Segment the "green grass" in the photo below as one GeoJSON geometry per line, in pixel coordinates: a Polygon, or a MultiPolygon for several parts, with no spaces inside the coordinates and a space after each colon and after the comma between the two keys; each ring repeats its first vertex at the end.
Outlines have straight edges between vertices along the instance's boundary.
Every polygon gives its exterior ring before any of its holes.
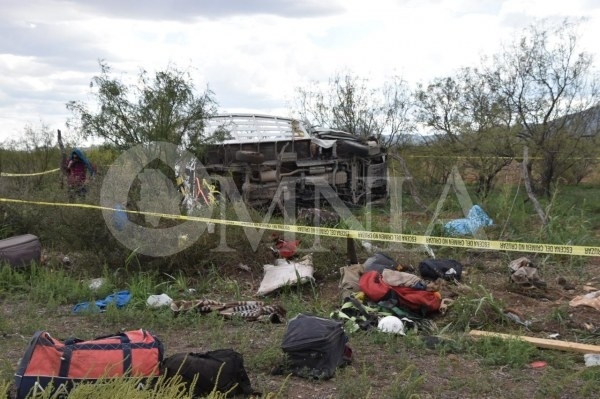
{"type": "MultiPolygon", "coordinates": [[[[152,258],[123,247],[110,235],[100,211],[0,203],[0,237],[25,233],[37,234],[50,254],[68,254],[75,262],[68,268],[52,257],[47,265],[16,270],[4,264],[0,269],[0,350],[10,356],[0,361],[0,393],[9,391],[17,361],[35,330],[47,330],[59,337],[76,336],[84,339],[133,328],[147,328],[162,337],[167,348],[197,351],[231,346],[244,354],[246,368],[252,371],[253,384],[270,398],[287,398],[299,384],[291,377],[280,378],[275,386],[269,372],[282,359],[280,345],[285,326],[224,319],[215,313],[202,315],[190,312],[174,316],[169,308],[153,309],[146,307],[148,295],[165,293],[174,299],[252,300],[262,278],[263,265],[274,261],[268,249],[270,231],[266,231],[254,249],[242,228],[228,226],[224,237],[217,225],[216,234],[205,234],[191,247],[170,257],[152,258]],[[70,314],[74,303],[97,300],[124,288],[132,293],[131,303],[121,310],[110,306],[105,313],[70,314]],[[97,291],[89,288],[89,280],[101,277],[105,282],[97,291]],[[244,270],[237,267],[241,263],[248,267],[244,270]]],[[[339,370],[332,381],[307,383],[302,397],[318,396],[319,389],[336,392],[332,398],[405,398],[458,396],[471,397],[595,398],[600,388],[600,368],[583,368],[580,354],[540,349],[517,340],[471,339],[465,333],[473,329],[533,335],[503,315],[507,297],[507,263],[519,255],[535,255],[500,251],[476,256],[461,248],[435,246],[436,256],[464,260],[467,272],[463,282],[470,289],[459,294],[447,315],[436,320],[435,330],[427,332],[439,340],[432,347],[423,338],[425,331],[401,337],[373,331],[351,333],[350,344],[356,356],[352,365],[339,370]],[[534,360],[544,360],[549,365],[542,370],[531,370],[528,366],[534,360]]],[[[548,224],[542,227],[523,188],[507,185],[497,187],[485,200],[479,201],[468,185],[474,203],[479,203],[493,218],[496,225],[484,230],[490,240],[598,246],[597,231],[600,227],[600,185],[561,186],[555,198],[540,198],[543,208],[549,210],[548,224]]],[[[312,250],[316,280],[312,283],[284,287],[275,294],[260,299],[281,304],[291,317],[301,312],[327,317],[341,303],[336,285],[340,267],[347,263],[346,241],[341,238],[302,236],[302,248],[312,250]]],[[[357,220],[372,230],[388,232],[393,217],[402,233],[423,235],[431,225],[440,234],[441,223],[416,206],[406,191],[401,196],[401,215],[393,214],[387,207],[353,210],[357,220]]],[[[590,258],[539,254],[534,258],[542,276],[550,285],[558,275],[580,285],[598,276],[590,258]]],[[[96,397],[190,397],[173,386],[162,386],[156,391],[131,391],[130,381],[113,381],[101,387],[81,386],[73,397],[88,397],[92,388],[96,397]]],[[[572,341],[599,344],[597,333],[572,326],[571,309],[565,301],[559,305],[533,298],[549,310],[539,322],[553,321],[572,341]]],[[[0,187],[1,195],[32,200],[63,200],[55,178],[47,175],[34,184],[25,181],[0,187]]],[[[427,255],[412,246],[372,242],[404,263],[415,265],[427,255]]],[[[424,184],[420,193],[431,211],[435,210],[444,185],[424,184]]],[[[464,216],[452,191],[440,209],[440,220],[464,216]]],[[[86,202],[98,203],[99,186],[91,190],[86,202]]],[[[229,205],[224,216],[235,221],[239,217],[229,205]]],[[[261,222],[265,216],[251,209],[250,218],[261,222]]],[[[357,243],[360,261],[370,255],[357,243]]],[[[268,223],[284,223],[282,218],[274,215],[268,223]]],[[[337,227],[342,228],[348,224],[343,221],[337,227]]]]}

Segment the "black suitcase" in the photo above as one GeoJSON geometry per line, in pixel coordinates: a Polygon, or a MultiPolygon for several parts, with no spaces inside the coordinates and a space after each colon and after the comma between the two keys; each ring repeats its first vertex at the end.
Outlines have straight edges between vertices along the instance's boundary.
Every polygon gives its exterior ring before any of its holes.
{"type": "Polygon", "coordinates": [[[277,368],[275,374],[286,374],[290,373],[300,377],[325,380],[333,377],[337,368],[344,366],[351,362],[351,349],[347,344],[348,338],[340,321],[323,318],[307,314],[299,314],[289,321],[281,346],[285,356],[284,363],[277,368]]]}
{"type": "Polygon", "coordinates": [[[37,236],[30,234],[25,234],[0,240],[0,263],[7,263],[14,267],[23,267],[28,265],[32,262],[40,263],[41,259],[41,244],[39,239],[37,236]]]}

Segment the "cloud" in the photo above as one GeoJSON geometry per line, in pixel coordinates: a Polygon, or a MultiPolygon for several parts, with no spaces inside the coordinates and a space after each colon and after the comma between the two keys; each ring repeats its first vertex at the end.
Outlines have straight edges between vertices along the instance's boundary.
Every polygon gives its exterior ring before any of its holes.
{"type": "Polygon", "coordinates": [[[334,15],[343,11],[342,2],[332,1],[304,0],[232,0],[224,1],[202,0],[174,0],[170,1],[158,0],[105,0],[92,2],[76,3],[88,12],[112,18],[119,18],[153,20],[172,20],[192,22],[198,18],[222,18],[234,16],[249,16],[262,14],[273,15],[289,18],[303,18],[334,15]]]}
{"type": "Polygon", "coordinates": [[[116,77],[134,83],[141,68],[151,73],[171,65],[190,72],[199,91],[209,86],[225,112],[287,113],[286,106],[297,88],[314,81],[326,82],[339,71],[348,71],[367,78],[377,86],[392,75],[399,75],[412,84],[451,74],[457,67],[477,65],[481,55],[495,53],[502,42],[510,41],[518,31],[541,17],[588,15],[591,19],[585,30],[583,41],[596,53],[600,53],[596,40],[599,35],[600,6],[597,1],[521,0],[380,0],[375,4],[362,0],[321,1],[317,0],[147,0],[109,0],[95,1],[73,0],[2,0],[3,11],[0,15],[0,121],[3,127],[0,136],[18,133],[26,122],[42,120],[61,129],[69,116],[64,104],[71,100],[89,101],[89,81],[100,72],[97,61],[102,58],[112,67],[116,77]]]}
{"type": "Polygon", "coordinates": [[[0,25],[0,48],[3,54],[8,54],[20,56],[31,56],[43,59],[50,63],[62,63],[70,65],[75,68],[81,68],[88,64],[90,59],[94,59],[101,55],[110,56],[109,52],[101,46],[96,37],[86,32],[82,29],[74,29],[70,27],[61,26],[61,24],[38,23],[10,22],[0,25]]]}

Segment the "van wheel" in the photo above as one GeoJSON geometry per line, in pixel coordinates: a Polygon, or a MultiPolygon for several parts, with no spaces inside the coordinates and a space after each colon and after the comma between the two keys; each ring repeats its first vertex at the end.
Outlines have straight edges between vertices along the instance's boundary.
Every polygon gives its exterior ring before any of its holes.
{"type": "Polygon", "coordinates": [[[255,164],[259,164],[263,163],[265,159],[264,154],[257,152],[252,151],[238,150],[240,151],[236,151],[235,156],[236,161],[243,162],[244,162],[255,164]]]}

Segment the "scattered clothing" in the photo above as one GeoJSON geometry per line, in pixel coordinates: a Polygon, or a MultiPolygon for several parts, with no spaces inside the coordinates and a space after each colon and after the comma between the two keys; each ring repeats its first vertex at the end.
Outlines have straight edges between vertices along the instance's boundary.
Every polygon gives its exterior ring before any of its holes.
{"type": "Polygon", "coordinates": [[[380,320],[388,316],[394,316],[401,320],[404,327],[410,326],[410,328],[416,332],[420,329],[426,331],[433,331],[436,329],[433,321],[396,306],[392,301],[383,301],[376,303],[369,301],[366,297],[364,293],[360,292],[345,298],[343,303],[340,309],[335,311],[331,312],[330,317],[343,322],[345,331],[352,333],[362,330],[366,330],[378,329],[380,320]]]}
{"type": "Polygon", "coordinates": [[[199,313],[209,313],[216,312],[220,315],[226,318],[241,318],[250,321],[267,321],[273,323],[280,323],[284,322],[286,314],[286,310],[279,305],[267,305],[261,301],[245,301],[221,302],[208,299],[202,299],[198,300],[180,300],[171,302],[170,308],[176,315],[184,311],[195,311],[199,313]]]}
{"type": "Polygon", "coordinates": [[[419,289],[403,286],[392,286],[386,283],[383,279],[382,274],[375,271],[365,272],[360,278],[359,283],[360,290],[366,295],[368,299],[376,303],[384,301],[389,301],[392,306],[402,308],[411,312],[424,316],[438,311],[441,304],[441,294],[437,291],[429,291],[425,289],[419,289]]]}
{"type": "Polygon", "coordinates": [[[414,274],[393,270],[385,269],[382,273],[382,278],[385,283],[391,286],[397,286],[410,287],[418,289],[426,289],[427,283],[423,280],[414,274]]]}
{"type": "Polygon", "coordinates": [[[103,299],[92,302],[83,302],[75,305],[73,309],[73,313],[79,313],[87,311],[104,312],[110,304],[114,304],[117,309],[121,309],[130,302],[131,296],[130,292],[125,290],[126,291],[120,291],[110,295],[103,299]]]}
{"type": "Polygon", "coordinates": [[[338,287],[341,291],[341,298],[343,299],[351,295],[359,290],[359,280],[361,275],[364,271],[364,268],[362,264],[351,264],[353,265],[344,266],[339,268],[340,274],[340,279],[338,287]]]}
{"type": "Polygon", "coordinates": [[[538,273],[537,268],[533,267],[531,260],[526,257],[522,257],[510,262],[509,266],[510,272],[511,270],[510,280],[523,288],[546,288],[547,284],[541,279],[538,273]]]}
{"type": "Polygon", "coordinates": [[[595,292],[591,292],[584,295],[577,296],[572,299],[568,304],[573,307],[580,306],[586,306],[591,307],[597,310],[600,310],[600,290],[595,292]]]}
{"type": "Polygon", "coordinates": [[[533,263],[529,258],[525,257],[521,257],[519,258],[511,261],[508,266],[509,268],[512,272],[516,272],[519,268],[524,267],[533,267],[533,263]]]}

